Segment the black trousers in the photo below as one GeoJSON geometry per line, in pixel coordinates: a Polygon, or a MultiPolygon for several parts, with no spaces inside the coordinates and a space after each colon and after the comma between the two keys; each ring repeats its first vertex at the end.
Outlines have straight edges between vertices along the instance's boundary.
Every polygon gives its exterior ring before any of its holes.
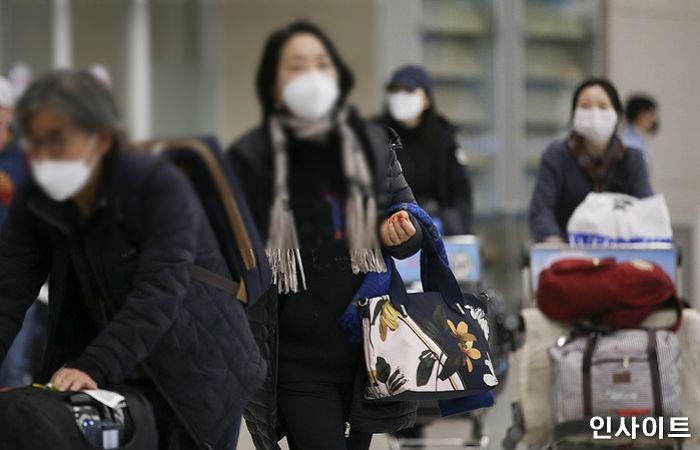
{"type": "Polygon", "coordinates": [[[368,450],[372,439],[372,434],[350,429],[349,437],[345,438],[346,424],[349,416],[353,393],[353,383],[309,382],[284,382],[279,385],[278,392],[278,405],[282,420],[286,430],[290,450],[368,450]]]}

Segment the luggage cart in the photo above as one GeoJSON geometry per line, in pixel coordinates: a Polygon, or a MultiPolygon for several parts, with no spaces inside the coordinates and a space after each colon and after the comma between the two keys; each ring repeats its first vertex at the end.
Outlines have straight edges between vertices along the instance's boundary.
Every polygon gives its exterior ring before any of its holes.
{"type": "MultiPolygon", "coordinates": [[[[603,247],[573,247],[566,244],[543,243],[523,246],[522,271],[523,298],[522,308],[536,307],[537,286],[540,272],[557,260],[577,257],[595,259],[614,258],[619,262],[640,259],[651,262],[659,266],[670,276],[681,296],[682,254],[679,246],[669,243],[635,244],[621,244],[603,247]]],[[[620,448],[683,449],[682,440],[667,439],[661,444],[657,441],[634,441],[633,447],[630,440],[592,441],[591,430],[587,420],[567,422],[554,426],[550,441],[544,445],[527,446],[531,448],[558,450],[579,449],[616,449],[620,448]]],[[[528,421],[520,402],[516,401],[512,405],[513,424],[509,429],[502,443],[504,449],[515,449],[521,439],[527,435],[526,425],[528,421]]]]}

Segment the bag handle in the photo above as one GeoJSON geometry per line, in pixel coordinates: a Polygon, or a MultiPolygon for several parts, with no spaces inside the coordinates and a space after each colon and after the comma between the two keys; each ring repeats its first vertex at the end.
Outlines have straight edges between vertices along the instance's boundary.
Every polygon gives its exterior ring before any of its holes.
{"type": "Polygon", "coordinates": [[[682,322],[684,307],[683,302],[675,293],[670,301],[674,301],[674,306],[677,314],[677,318],[675,322],[667,328],[670,331],[677,333],[681,326],[682,322]]]}
{"type": "Polygon", "coordinates": [[[657,329],[652,329],[648,331],[648,340],[647,351],[649,364],[653,402],[654,415],[657,417],[663,417],[663,407],[661,385],[661,374],[659,362],[656,334],[657,329]]]}
{"type": "MultiPolygon", "coordinates": [[[[459,314],[464,314],[460,308],[463,301],[463,294],[457,281],[448,264],[444,259],[446,255],[442,238],[434,227],[429,228],[418,220],[423,232],[423,240],[420,259],[421,280],[424,292],[439,292],[445,304],[459,314]]],[[[406,303],[407,295],[403,281],[395,268],[393,261],[389,261],[387,267],[392,273],[390,293],[392,301],[395,305],[400,307],[406,303]]]]}
{"type": "Polygon", "coordinates": [[[591,369],[593,356],[599,335],[600,334],[594,332],[589,334],[588,338],[587,338],[582,361],[582,384],[583,404],[584,416],[588,417],[592,416],[592,382],[591,369]]]}

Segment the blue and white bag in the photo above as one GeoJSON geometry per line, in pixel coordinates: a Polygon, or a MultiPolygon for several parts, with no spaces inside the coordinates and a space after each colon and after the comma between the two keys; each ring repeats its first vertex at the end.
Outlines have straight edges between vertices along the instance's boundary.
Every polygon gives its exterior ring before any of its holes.
{"type": "Polygon", "coordinates": [[[585,200],[576,208],[569,221],[567,228],[570,245],[603,245],[633,243],[672,243],[672,232],[670,216],[664,196],[660,194],[641,199],[618,193],[589,193],[585,200]]]}

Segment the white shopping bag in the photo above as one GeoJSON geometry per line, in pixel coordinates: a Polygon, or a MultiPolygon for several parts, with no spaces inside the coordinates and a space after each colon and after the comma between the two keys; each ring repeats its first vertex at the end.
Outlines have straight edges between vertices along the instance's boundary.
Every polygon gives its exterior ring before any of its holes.
{"type": "Polygon", "coordinates": [[[584,245],[628,243],[672,242],[672,231],[670,217],[664,196],[660,194],[641,199],[618,193],[590,193],[574,212],[569,220],[567,228],[570,245],[584,245]]]}

